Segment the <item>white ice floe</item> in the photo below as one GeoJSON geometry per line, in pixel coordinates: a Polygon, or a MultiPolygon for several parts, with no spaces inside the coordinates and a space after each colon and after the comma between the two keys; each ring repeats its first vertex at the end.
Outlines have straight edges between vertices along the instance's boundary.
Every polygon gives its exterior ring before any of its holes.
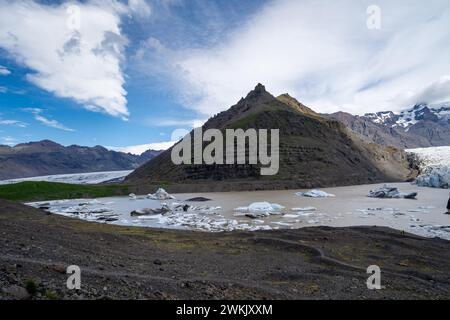
{"type": "Polygon", "coordinates": [[[150,194],[146,197],[153,200],[166,200],[175,199],[175,197],[166,192],[164,189],[160,188],[154,194],[150,194]]]}
{"type": "Polygon", "coordinates": [[[281,205],[275,203],[263,202],[255,202],[246,207],[239,207],[234,209],[235,213],[235,216],[246,216],[254,219],[267,217],[271,215],[282,215],[281,210],[285,209],[285,207],[281,205]]]}
{"type": "Polygon", "coordinates": [[[299,196],[316,198],[333,197],[336,195],[328,193],[321,190],[315,189],[314,189],[306,192],[297,192],[296,195],[299,196]]]}
{"type": "Polygon", "coordinates": [[[292,208],[291,211],[298,212],[302,212],[315,211],[318,209],[314,207],[306,207],[302,208],[300,207],[298,208],[292,208]]]}
{"type": "Polygon", "coordinates": [[[417,192],[406,193],[402,193],[395,187],[391,187],[387,185],[369,191],[368,197],[377,198],[391,198],[398,199],[402,198],[409,199],[415,199],[417,195],[417,192]]]}
{"type": "Polygon", "coordinates": [[[436,147],[413,149],[406,150],[412,157],[419,168],[419,175],[415,181],[417,185],[438,188],[450,188],[450,146],[444,146],[442,147],[436,147]]]}
{"type": "Polygon", "coordinates": [[[213,232],[234,231],[238,230],[245,231],[272,230],[271,226],[263,225],[259,226],[251,225],[247,223],[240,223],[234,219],[217,218],[213,218],[196,214],[189,214],[177,213],[172,215],[161,217],[160,224],[170,225],[177,226],[193,230],[213,232]]]}
{"type": "Polygon", "coordinates": [[[284,227],[292,227],[293,225],[293,224],[285,222],[271,222],[272,224],[284,227]]]}
{"type": "Polygon", "coordinates": [[[162,203],[159,208],[138,209],[133,211],[137,216],[115,213],[113,209],[108,206],[106,202],[86,200],[66,200],[62,201],[54,201],[27,203],[34,207],[44,209],[52,213],[89,221],[93,221],[103,223],[112,223],[126,225],[160,227],[166,228],[183,229],[212,232],[232,231],[237,230],[246,231],[273,230],[273,227],[266,225],[256,225],[234,219],[228,219],[219,214],[221,207],[204,205],[194,206],[176,202],[168,203],[162,203]]]}
{"type": "Polygon", "coordinates": [[[303,215],[297,214],[286,214],[282,216],[284,217],[282,218],[293,219],[298,218],[302,216],[303,215]]]}
{"type": "Polygon", "coordinates": [[[64,215],[62,216],[71,217],[89,221],[95,221],[104,223],[111,222],[115,222],[119,220],[119,215],[115,213],[113,209],[107,206],[107,203],[103,203],[95,200],[92,201],[68,200],[62,201],[36,202],[26,204],[55,214],[64,215]]]}
{"type": "Polygon", "coordinates": [[[443,239],[450,240],[450,225],[432,225],[422,224],[420,225],[414,224],[410,226],[410,231],[413,233],[426,237],[438,237],[443,239]]]}

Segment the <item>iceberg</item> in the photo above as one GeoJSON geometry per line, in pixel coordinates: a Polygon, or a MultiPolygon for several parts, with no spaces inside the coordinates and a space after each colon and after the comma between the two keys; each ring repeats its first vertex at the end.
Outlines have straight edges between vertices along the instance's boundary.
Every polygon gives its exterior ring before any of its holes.
{"type": "Polygon", "coordinates": [[[163,188],[159,188],[154,194],[150,194],[146,197],[153,200],[166,200],[175,199],[175,197],[166,192],[163,188]]]}
{"type": "Polygon", "coordinates": [[[391,198],[398,199],[402,198],[409,199],[416,199],[418,193],[416,192],[406,193],[402,193],[395,187],[391,187],[387,185],[369,191],[368,197],[375,198],[391,198]]]}
{"type": "Polygon", "coordinates": [[[314,207],[306,207],[302,208],[300,207],[298,208],[292,208],[291,211],[298,212],[302,212],[315,211],[318,209],[314,207]]]}
{"type": "Polygon", "coordinates": [[[296,195],[299,196],[316,198],[333,197],[336,195],[328,193],[321,190],[315,189],[314,189],[306,192],[297,192],[296,195]]]}
{"type": "Polygon", "coordinates": [[[263,202],[255,202],[246,207],[239,207],[234,209],[235,212],[276,212],[284,209],[285,207],[281,205],[275,203],[263,202]]]}
{"type": "Polygon", "coordinates": [[[281,205],[275,203],[263,202],[256,202],[251,204],[247,207],[239,207],[234,209],[234,211],[239,213],[235,216],[246,216],[254,219],[267,217],[270,215],[279,215],[281,210],[285,209],[285,207],[281,205]]]}
{"type": "Polygon", "coordinates": [[[136,200],[137,198],[137,197],[134,193],[130,193],[129,196],[130,200],[136,200]]]}

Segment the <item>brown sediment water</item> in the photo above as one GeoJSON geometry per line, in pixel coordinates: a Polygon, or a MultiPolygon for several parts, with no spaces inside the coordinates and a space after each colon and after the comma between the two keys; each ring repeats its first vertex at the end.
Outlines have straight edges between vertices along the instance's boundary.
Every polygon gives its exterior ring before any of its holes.
{"type": "MultiPolygon", "coordinates": [[[[259,228],[288,229],[316,226],[344,227],[351,226],[384,226],[429,237],[440,237],[450,240],[450,216],[445,214],[449,190],[421,187],[408,183],[393,183],[389,186],[397,187],[402,193],[418,192],[417,199],[380,199],[366,197],[370,190],[379,188],[384,184],[350,186],[344,187],[326,188],[320,189],[336,197],[310,198],[296,195],[297,192],[302,192],[308,190],[290,190],[239,192],[195,193],[174,194],[176,200],[150,200],[144,196],[132,201],[127,197],[117,197],[97,199],[88,205],[88,210],[102,208],[109,210],[116,215],[117,220],[110,223],[123,225],[161,228],[190,229],[204,231],[254,230],[259,228]],[[131,211],[147,208],[160,208],[164,204],[184,203],[187,199],[202,197],[212,200],[205,202],[187,202],[191,205],[200,206],[221,207],[221,209],[213,210],[215,214],[178,213],[174,215],[152,215],[145,217],[130,216],[131,211]],[[276,215],[253,219],[234,211],[239,207],[246,207],[255,202],[266,202],[278,204],[285,207],[276,215]],[[291,210],[302,207],[301,211],[291,210]],[[306,209],[312,206],[316,209],[306,209]]],[[[65,214],[86,200],[69,200],[50,203],[52,212],[95,221],[97,216],[89,214],[65,214]]]]}
{"type": "MultiPolygon", "coordinates": [[[[419,187],[409,183],[390,183],[389,186],[397,187],[402,192],[418,192],[417,200],[405,199],[382,199],[366,197],[370,190],[383,186],[383,184],[363,185],[329,188],[319,189],[336,196],[335,197],[317,198],[311,198],[298,196],[294,193],[307,191],[309,190],[291,190],[240,192],[201,193],[202,196],[213,200],[206,203],[213,206],[221,206],[224,217],[232,217],[235,208],[249,205],[250,203],[265,201],[282,205],[286,208],[283,212],[296,213],[290,210],[294,208],[316,207],[316,211],[306,211],[314,214],[301,218],[300,222],[295,224],[296,227],[311,226],[309,221],[320,218],[320,225],[326,225],[338,227],[360,225],[376,225],[400,228],[411,225],[411,215],[427,223],[441,225],[450,225],[450,216],[445,214],[449,190],[424,187],[419,187]],[[389,209],[397,209],[398,214],[395,219],[392,214],[377,214],[377,211],[389,212],[389,209]],[[365,214],[357,210],[376,209],[382,208],[387,210],[374,210],[375,215],[365,214]]],[[[195,193],[174,195],[179,199],[188,199],[199,195],[195,193]]],[[[268,222],[281,220],[279,216],[272,216],[264,220],[268,222]]],[[[291,221],[296,219],[286,219],[282,221],[291,221]]]]}

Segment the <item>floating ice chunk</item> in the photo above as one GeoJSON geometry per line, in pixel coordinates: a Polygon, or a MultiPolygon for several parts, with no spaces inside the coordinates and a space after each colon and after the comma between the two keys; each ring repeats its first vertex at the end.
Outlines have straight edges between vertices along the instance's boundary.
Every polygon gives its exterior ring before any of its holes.
{"type": "Polygon", "coordinates": [[[250,204],[248,208],[248,211],[252,212],[261,211],[267,212],[278,211],[284,209],[284,207],[278,204],[273,204],[266,202],[256,202],[251,204],[250,204]]]}
{"type": "Polygon", "coordinates": [[[147,208],[135,210],[130,213],[131,216],[144,216],[157,215],[164,214],[170,211],[166,208],[162,207],[164,208],[156,209],[149,209],[147,208]]]}
{"type": "Polygon", "coordinates": [[[417,192],[406,193],[402,193],[395,187],[391,187],[387,185],[369,191],[368,197],[377,198],[392,198],[397,199],[401,198],[410,199],[415,199],[417,195],[417,192]]]}
{"type": "Polygon", "coordinates": [[[234,209],[235,213],[235,216],[240,216],[244,215],[251,218],[261,218],[266,217],[270,215],[277,215],[281,214],[280,210],[282,210],[286,207],[275,203],[263,202],[256,202],[251,204],[247,207],[239,207],[234,209]]]}
{"type": "Polygon", "coordinates": [[[328,193],[321,190],[315,189],[314,189],[306,192],[297,192],[296,195],[299,196],[316,198],[333,197],[336,195],[328,193]]]}
{"type": "Polygon", "coordinates": [[[160,215],[147,215],[145,216],[138,216],[137,218],[141,220],[160,220],[162,216],[160,215]]]}
{"type": "Polygon", "coordinates": [[[253,220],[253,223],[259,224],[263,224],[266,222],[263,220],[253,220]]]}
{"type": "Polygon", "coordinates": [[[270,214],[269,212],[259,211],[255,211],[253,212],[249,212],[245,214],[245,216],[253,219],[262,218],[264,218],[270,216],[270,214]]]}
{"type": "Polygon", "coordinates": [[[273,224],[285,227],[292,227],[292,224],[291,223],[283,222],[270,222],[273,224]]]}
{"type": "Polygon", "coordinates": [[[301,217],[306,217],[314,215],[316,213],[310,212],[300,212],[297,214],[301,217]]]}
{"type": "Polygon", "coordinates": [[[285,207],[281,205],[274,203],[272,203],[270,204],[273,210],[275,211],[279,211],[285,209],[285,207]]]}
{"type": "Polygon", "coordinates": [[[286,214],[282,216],[284,217],[282,218],[291,218],[293,219],[301,217],[301,215],[299,214],[286,214]]]}
{"type": "Polygon", "coordinates": [[[150,194],[147,196],[149,199],[156,200],[166,200],[175,199],[175,197],[167,193],[164,189],[160,188],[154,194],[150,194]]]}
{"type": "Polygon", "coordinates": [[[428,213],[430,212],[424,209],[410,209],[406,211],[409,211],[407,212],[418,213],[428,213]]]}
{"type": "Polygon", "coordinates": [[[314,207],[306,207],[302,208],[298,207],[300,208],[292,208],[291,211],[295,211],[296,212],[301,211],[299,212],[308,211],[314,211],[318,210],[314,207]]]}

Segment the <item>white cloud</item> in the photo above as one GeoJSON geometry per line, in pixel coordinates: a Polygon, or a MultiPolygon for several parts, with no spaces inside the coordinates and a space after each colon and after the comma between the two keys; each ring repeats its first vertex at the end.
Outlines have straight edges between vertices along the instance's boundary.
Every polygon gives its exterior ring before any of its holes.
{"type": "Polygon", "coordinates": [[[73,132],[74,130],[67,127],[57,121],[53,119],[49,119],[41,115],[35,115],[35,119],[45,125],[50,127],[66,131],[73,132]]]}
{"type": "Polygon", "coordinates": [[[11,74],[11,71],[9,70],[5,67],[1,65],[0,66],[0,76],[7,76],[11,74]]]}
{"type": "MultiPolygon", "coordinates": [[[[259,82],[265,84],[268,90],[275,94],[288,92],[306,104],[321,112],[344,110],[356,113],[389,109],[397,110],[406,107],[410,97],[418,95],[423,87],[450,73],[450,41],[450,3],[446,0],[434,0],[429,2],[404,0],[391,1],[381,0],[376,3],[381,9],[381,30],[371,30],[367,28],[367,8],[373,1],[335,0],[282,0],[271,2],[223,39],[218,45],[181,51],[169,50],[154,39],[142,45],[147,54],[140,53],[147,61],[151,72],[156,71],[150,65],[166,65],[168,70],[165,76],[170,77],[182,100],[194,109],[206,115],[211,115],[225,109],[236,102],[259,82]]],[[[434,100],[434,94],[426,97],[434,100]]]]}
{"type": "Polygon", "coordinates": [[[24,122],[18,120],[14,120],[4,119],[5,120],[0,119],[0,125],[16,126],[17,127],[24,128],[28,126],[28,124],[24,122]]]}
{"type": "Polygon", "coordinates": [[[146,144],[132,146],[120,147],[106,147],[107,149],[122,152],[129,153],[137,155],[140,155],[146,151],[151,149],[152,150],[166,150],[173,146],[177,141],[169,141],[167,142],[162,142],[146,144]]]}
{"type": "Polygon", "coordinates": [[[139,17],[145,17],[149,16],[152,12],[152,10],[148,3],[144,0],[129,0],[128,4],[130,9],[133,13],[139,17]]]}
{"type": "Polygon", "coordinates": [[[187,120],[179,119],[157,118],[152,118],[148,123],[153,126],[164,127],[173,127],[177,126],[182,127],[197,128],[202,126],[207,120],[208,119],[185,119],[187,120]]]}
{"type": "Polygon", "coordinates": [[[443,76],[443,77],[431,83],[426,86],[421,90],[420,90],[414,95],[408,99],[410,104],[415,103],[428,102],[432,102],[437,103],[446,102],[450,101],[450,76],[443,76]]]}
{"type": "Polygon", "coordinates": [[[76,130],[67,127],[64,125],[53,119],[49,119],[41,114],[45,111],[39,108],[26,108],[22,111],[28,112],[34,115],[34,119],[39,122],[46,126],[61,130],[70,132],[74,132],[76,130]]]}
{"type": "Polygon", "coordinates": [[[3,145],[12,146],[16,145],[17,144],[17,140],[14,138],[10,136],[6,136],[1,138],[2,142],[3,145]]]}
{"type": "Polygon", "coordinates": [[[127,107],[127,93],[124,88],[125,78],[120,64],[124,58],[124,50],[127,40],[120,27],[122,15],[133,15],[135,10],[145,14],[147,10],[144,1],[130,1],[130,7],[114,0],[106,1],[92,0],[82,3],[73,1],[58,5],[50,5],[40,4],[30,0],[20,0],[16,1],[0,0],[0,47],[6,50],[16,61],[32,70],[27,76],[29,81],[57,96],[72,99],[90,110],[103,112],[113,116],[127,118],[129,114],[127,107]]]}

